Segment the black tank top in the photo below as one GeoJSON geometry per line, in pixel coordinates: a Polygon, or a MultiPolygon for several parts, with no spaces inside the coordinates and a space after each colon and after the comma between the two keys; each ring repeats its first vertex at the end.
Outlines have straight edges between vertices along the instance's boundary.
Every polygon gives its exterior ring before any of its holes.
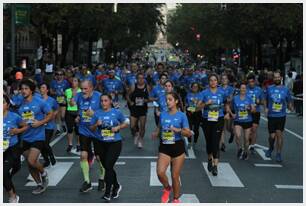
{"type": "Polygon", "coordinates": [[[147,103],[143,101],[146,99],[148,99],[149,96],[147,88],[147,85],[145,85],[145,87],[141,89],[137,87],[137,84],[135,87],[135,90],[131,93],[130,98],[131,101],[135,103],[134,106],[138,107],[142,107],[147,108],[147,103]]]}

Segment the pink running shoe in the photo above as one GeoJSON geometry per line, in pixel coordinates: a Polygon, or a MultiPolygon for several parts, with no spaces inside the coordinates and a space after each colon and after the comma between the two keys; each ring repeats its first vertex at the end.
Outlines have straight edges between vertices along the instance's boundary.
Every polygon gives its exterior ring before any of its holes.
{"type": "Polygon", "coordinates": [[[182,202],[178,199],[173,199],[171,203],[180,203],[182,202]]]}
{"type": "Polygon", "coordinates": [[[170,189],[166,189],[166,188],[163,189],[163,193],[161,199],[161,203],[168,203],[170,194],[171,192],[171,186],[170,189]]]}

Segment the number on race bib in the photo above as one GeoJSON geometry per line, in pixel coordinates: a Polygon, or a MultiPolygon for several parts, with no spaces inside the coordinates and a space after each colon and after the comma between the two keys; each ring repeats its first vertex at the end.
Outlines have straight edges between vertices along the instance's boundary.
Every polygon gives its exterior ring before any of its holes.
{"type": "Polygon", "coordinates": [[[162,140],[163,144],[174,144],[175,142],[175,137],[173,132],[171,131],[164,131],[162,134],[162,140]]]}
{"type": "Polygon", "coordinates": [[[102,129],[101,131],[101,135],[103,138],[103,140],[114,140],[114,138],[115,134],[110,130],[106,129],[102,129]]]}
{"type": "Polygon", "coordinates": [[[219,115],[219,111],[214,111],[212,110],[208,112],[208,121],[218,121],[219,115]]]}
{"type": "Polygon", "coordinates": [[[272,106],[272,110],[275,112],[280,112],[282,109],[282,103],[279,103],[273,102],[272,106]]]}
{"type": "Polygon", "coordinates": [[[238,116],[239,120],[244,120],[248,118],[248,112],[246,110],[242,110],[238,112],[238,116]]]}

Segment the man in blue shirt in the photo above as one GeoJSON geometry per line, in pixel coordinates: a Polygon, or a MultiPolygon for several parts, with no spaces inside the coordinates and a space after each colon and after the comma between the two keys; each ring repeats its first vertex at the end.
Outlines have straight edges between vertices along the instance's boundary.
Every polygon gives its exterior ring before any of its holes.
{"type": "Polygon", "coordinates": [[[266,157],[271,157],[272,152],[274,148],[274,143],[276,139],[276,162],[282,162],[281,152],[283,145],[283,132],[285,127],[286,117],[286,113],[287,103],[290,110],[293,111],[293,107],[292,102],[291,95],[288,88],[281,84],[282,77],[280,71],[275,71],[274,74],[274,85],[271,85],[267,90],[266,99],[264,103],[265,107],[265,111],[268,117],[268,129],[270,134],[269,141],[269,149],[265,152],[266,157]]]}
{"type": "Polygon", "coordinates": [[[53,114],[50,106],[44,102],[41,98],[33,96],[36,87],[34,82],[26,79],[22,81],[20,85],[21,93],[24,99],[18,111],[22,118],[25,123],[29,125],[28,129],[20,136],[23,141],[23,154],[26,158],[30,167],[30,172],[33,178],[37,184],[37,187],[31,193],[35,195],[40,194],[45,191],[48,185],[48,178],[47,171],[43,169],[43,165],[37,160],[44,146],[45,136],[45,124],[49,122],[53,116],[53,114]]]}
{"type": "Polygon", "coordinates": [[[123,89],[123,86],[121,81],[115,78],[115,72],[114,70],[111,70],[108,72],[109,76],[110,77],[102,81],[102,85],[101,91],[106,94],[111,94],[112,98],[112,101],[115,107],[119,106],[118,105],[119,98],[119,94],[122,93],[123,89]]]}

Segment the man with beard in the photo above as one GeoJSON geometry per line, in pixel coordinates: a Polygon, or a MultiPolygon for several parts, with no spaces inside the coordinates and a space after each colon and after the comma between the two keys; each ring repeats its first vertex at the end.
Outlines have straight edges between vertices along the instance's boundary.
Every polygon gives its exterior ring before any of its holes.
{"type": "Polygon", "coordinates": [[[282,162],[281,152],[283,145],[283,133],[285,125],[286,119],[286,109],[287,105],[292,112],[293,108],[291,96],[289,89],[285,86],[281,84],[282,77],[280,71],[276,71],[273,76],[274,84],[268,87],[266,97],[265,104],[264,102],[265,107],[265,111],[267,115],[268,119],[268,128],[270,136],[269,139],[269,149],[265,153],[265,157],[271,157],[272,152],[274,148],[274,144],[276,139],[276,162],[282,162]]]}

